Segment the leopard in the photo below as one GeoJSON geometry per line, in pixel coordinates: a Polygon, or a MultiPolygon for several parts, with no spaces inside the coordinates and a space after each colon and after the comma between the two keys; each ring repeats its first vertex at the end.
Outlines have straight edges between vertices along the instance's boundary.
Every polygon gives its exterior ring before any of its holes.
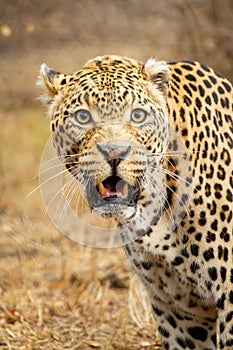
{"type": "Polygon", "coordinates": [[[39,84],[42,90],[41,97],[46,106],[51,123],[51,131],[56,152],[68,171],[75,179],[91,210],[101,217],[114,218],[118,227],[123,249],[132,268],[143,284],[148,294],[155,323],[162,349],[171,350],[193,349],[198,350],[233,349],[233,138],[232,83],[215,70],[200,62],[188,60],[178,61],[165,61],[152,58],[142,61],[118,55],[104,55],[91,59],[73,74],[64,74],[43,64],[40,69],[39,84]]]}

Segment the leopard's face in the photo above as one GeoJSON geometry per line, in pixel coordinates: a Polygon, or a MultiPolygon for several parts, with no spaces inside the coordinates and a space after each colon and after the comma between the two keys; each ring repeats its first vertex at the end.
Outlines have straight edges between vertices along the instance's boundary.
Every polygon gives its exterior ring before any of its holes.
{"type": "Polygon", "coordinates": [[[71,75],[63,75],[42,65],[42,77],[48,88],[50,103],[51,122],[55,147],[60,158],[64,160],[67,168],[77,180],[82,194],[92,210],[105,217],[113,217],[120,222],[132,219],[135,215],[142,216],[142,208],[144,213],[144,219],[149,224],[152,219],[161,212],[165,201],[165,193],[164,174],[161,170],[162,156],[166,149],[168,136],[168,123],[166,103],[167,85],[169,70],[168,66],[150,59],[144,66],[132,60],[115,56],[105,56],[88,62],[84,68],[71,75]],[[153,201],[155,205],[153,211],[146,209],[146,204],[153,201]]]}

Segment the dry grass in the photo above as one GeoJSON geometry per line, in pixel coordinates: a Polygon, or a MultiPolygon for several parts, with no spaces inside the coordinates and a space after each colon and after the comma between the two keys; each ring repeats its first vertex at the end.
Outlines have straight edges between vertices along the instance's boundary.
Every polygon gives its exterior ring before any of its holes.
{"type": "MultiPolygon", "coordinates": [[[[128,291],[129,281],[132,277],[125,264],[123,252],[120,248],[104,250],[81,247],[73,243],[57,232],[46,221],[28,219],[19,217],[14,219],[4,216],[1,227],[0,252],[0,296],[1,300],[0,311],[0,349],[141,349],[158,349],[155,345],[155,329],[153,323],[148,321],[143,330],[134,323],[129,313],[128,291]]],[[[145,317],[146,310],[141,309],[141,317],[145,317]]]]}
{"type": "Polygon", "coordinates": [[[0,349],[115,349],[158,349],[155,334],[155,327],[150,317],[145,298],[128,268],[122,248],[106,249],[97,249],[79,246],[56,231],[45,215],[38,190],[26,199],[27,194],[38,185],[38,178],[31,180],[37,173],[41,154],[49,133],[48,120],[41,118],[41,111],[33,108],[28,108],[1,114],[0,119],[7,118],[7,123],[1,133],[2,147],[0,172],[2,180],[1,187],[0,262],[0,349]]]}

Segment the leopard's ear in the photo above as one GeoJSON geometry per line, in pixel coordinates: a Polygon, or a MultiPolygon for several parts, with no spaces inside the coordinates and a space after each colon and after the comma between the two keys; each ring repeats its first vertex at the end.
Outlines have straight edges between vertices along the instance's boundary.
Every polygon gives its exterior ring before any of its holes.
{"type": "Polygon", "coordinates": [[[62,84],[63,86],[65,82],[65,75],[53,69],[49,68],[46,64],[42,64],[40,70],[39,76],[37,81],[37,85],[40,87],[42,92],[40,96],[40,100],[44,103],[46,104],[50,104],[58,93],[61,88],[62,84]]]}
{"type": "Polygon", "coordinates": [[[156,59],[151,58],[144,64],[143,68],[143,72],[146,79],[147,80],[151,81],[158,90],[162,92],[165,96],[167,95],[168,87],[168,82],[170,74],[170,70],[166,63],[165,63],[161,61],[157,61],[156,59]]]}

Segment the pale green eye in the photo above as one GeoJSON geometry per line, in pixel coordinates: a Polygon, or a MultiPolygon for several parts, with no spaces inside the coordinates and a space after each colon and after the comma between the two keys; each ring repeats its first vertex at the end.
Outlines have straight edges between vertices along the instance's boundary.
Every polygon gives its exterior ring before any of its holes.
{"type": "Polygon", "coordinates": [[[145,121],[147,117],[147,112],[145,110],[138,108],[134,109],[131,113],[131,121],[135,123],[141,123],[145,121]]]}
{"type": "Polygon", "coordinates": [[[76,112],[75,111],[74,117],[75,121],[80,124],[83,125],[90,123],[92,119],[90,112],[87,110],[81,109],[83,110],[80,110],[76,112]]]}

